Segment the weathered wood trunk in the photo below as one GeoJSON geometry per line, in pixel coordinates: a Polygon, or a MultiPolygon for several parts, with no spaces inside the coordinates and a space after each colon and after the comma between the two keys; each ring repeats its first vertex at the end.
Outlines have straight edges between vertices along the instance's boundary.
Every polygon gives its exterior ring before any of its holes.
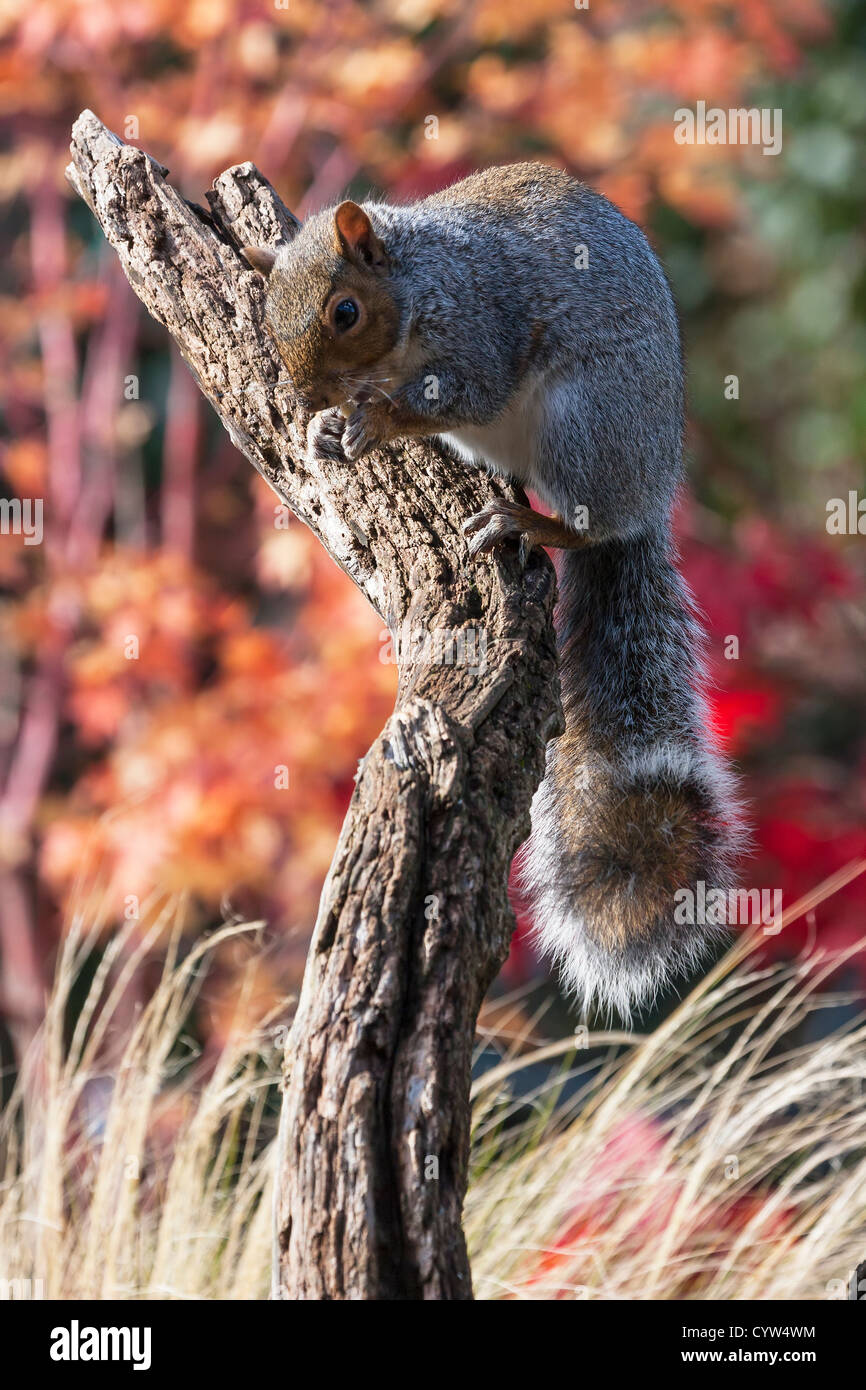
{"type": "Polygon", "coordinates": [[[252,164],[239,165],[220,176],[208,196],[210,212],[188,203],[166,182],[166,171],[141,151],[120,142],[88,111],[74,123],[69,179],[91,207],[138,297],[171,335],[234,442],[365,594],[397,640],[400,685],[394,714],[364,760],[323,895],[287,1056],[276,1190],[275,1294],[285,1298],[469,1299],[473,1290],[461,1223],[469,1145],[469,1081],[475,1022],[482,998],[506,956],[513,922],[505,893],[510,860],[527,831],[530,800],[543,771],[545,743],[560,724],[552,618],[553,568],[540,552],[521,570],[515,554],[472,562],[460,524],[494,495],[496,485],[462,467],[432,443],[405,443],[346,466],[314,461],[306,454],[306,426],[261,320],[265,284],[238,254],[242,244],[272,245],[294,232],[295,220],[252,164]]]}

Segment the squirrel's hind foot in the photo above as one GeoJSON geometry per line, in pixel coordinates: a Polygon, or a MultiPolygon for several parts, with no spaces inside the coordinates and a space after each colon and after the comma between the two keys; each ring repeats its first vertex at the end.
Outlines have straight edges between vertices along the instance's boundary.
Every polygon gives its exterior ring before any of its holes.
{"type": "Polygon", "coordinates": [[[535,546],[547,546],[570,549],[579,548],[587,543],[584,535],[574,531],[557,518],[547,516],[529,507],[497,498],[463,523],[463,532],[468,538],[468,550],[473,557],[490,552],[509,541],[519,541],[521,564],[525,564],[530,550],[535,546]]]}
{"type": "Polygon", "coordinates": [[[489,503],[478,513],[468,518],[463,525],[463,532],[467,537],[468,550],[473,557],[491,552],[510,541],[519,541],[521,563],[525,564],[529,551],[534,543],[532,535],[532,521],[538,516],[529,508],[501,499],[489,503]]]}

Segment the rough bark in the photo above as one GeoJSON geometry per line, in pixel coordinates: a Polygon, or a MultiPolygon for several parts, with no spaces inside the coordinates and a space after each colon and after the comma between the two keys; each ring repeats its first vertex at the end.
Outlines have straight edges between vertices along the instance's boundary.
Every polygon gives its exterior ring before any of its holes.
{"type": "Polygon", "coordinates": [[[510,860],[527,832],[530,799],[543,771],[544,747],[560,720],[551,614],[555,587],[552,566],[536,551],[522,571],[515,552],[472,562],[460,524],[494,495],[521,496],[465,469],[431,442],[406,442],[345,466],[313,461],[305,449],[306,427],[261,320],[265,284],[238,254],[241,244],[274,245],[297,225],[264,177],[249,162],[224,172],[208,194],[209,212],[185,201],[166,181],[166,170],[84,112],[74,124],[69,179],[91,207],[138,297],[171,335],[238,448],[358,585],[393,633],[431,638],[433,651],[413,639],[399,653],[399,690],[394,713],[361,764],[353,798],[326,882],[287,1058],[276,1195],[275,1294],[285,1298],[469,1299],[473,1292],[461,1221],[468,1161],[470,1065],[478,1007],[507,953],[513,922],[505,893],[510,860]],[[460,640],[486,645],[482,660],[461,659],[460,640]]]}

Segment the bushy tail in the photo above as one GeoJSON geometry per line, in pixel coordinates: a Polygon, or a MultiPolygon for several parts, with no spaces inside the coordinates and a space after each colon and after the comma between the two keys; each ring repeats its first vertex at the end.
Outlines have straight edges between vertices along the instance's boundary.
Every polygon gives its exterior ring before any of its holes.
{"type": "Polygon", "coordinates": [[[693,969],[725,928],[696,921],[685,889],[698,896],[697,883],[729,891],[742,831],[733,779],[710,742],[700,689],[703,678],[702,636],[686,586],[670,557],[668,536],[662,530],[562,554],[558,627],[565,733],[548,746],[546,775],[532,806],[532,833],[523,853],[522,878],[533,905],[538,943],[558,963],[565,986],[582,1000],[630,1017],[634,1007],[650,1001],[664,983],[693,969]]]}

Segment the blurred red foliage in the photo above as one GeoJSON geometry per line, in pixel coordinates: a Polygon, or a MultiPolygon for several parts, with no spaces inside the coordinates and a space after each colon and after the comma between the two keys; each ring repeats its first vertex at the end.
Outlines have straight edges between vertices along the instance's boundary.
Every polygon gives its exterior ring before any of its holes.
{"type": "MultiPolygon", "coordinates": [[[[577,1194],[570,1217],[552,1245],[533,1261],[520,1283],[528,1289],[543,1285],[545,1298],[573,1299],[583,1271],[595,1282],[594,1256],[619,1226],[618,1248],[632,1246],[633,1258],[661,1241],[686,1193],[686,1179],[665,1164],[665,1144],[661,1129],[652,1121],[637,1114],[622,1122],[609,1138],[598,1158],[572,1181],[577,1194]],[[642,1206],[639,1220],[633,1219],[633,1198],[649,1190],[653,1192],[652,1204],[642,1206]]],[[[679,1298],[699,1298],[705,1278],[725,1261],[746,1228],[750,1230],[749,1249],[796,1235],[797,1208],[792,1204],[771,1204],[758,1188],[704,1208],[704,1213],[691,1227],[689,1239],[692,1258],[683,1274],[679,1298]],[[702,1252],[706,1263],[702,1269],[699,1257],[702,1252]]],[[[690,1208],[695,1202],[694,1194],[690,1194],[690,1208]]]]}

